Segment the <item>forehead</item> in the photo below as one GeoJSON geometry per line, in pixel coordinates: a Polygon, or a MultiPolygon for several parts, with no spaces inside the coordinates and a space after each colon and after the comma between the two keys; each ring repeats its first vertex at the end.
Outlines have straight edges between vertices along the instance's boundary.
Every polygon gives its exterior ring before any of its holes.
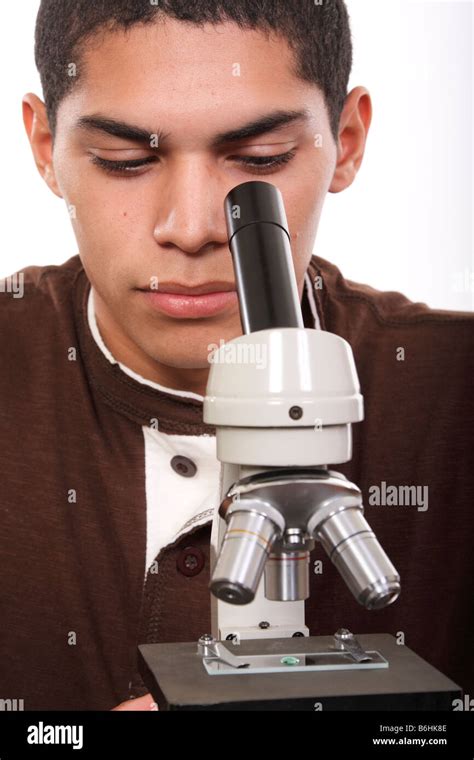
{"type": "Polygon", "coordinates": [[[86,46],[82,59],[81,80],[68,101],[73,112],[95,111],[117,113],[117,108],[133,116],[140,114],[141,120],[152,124],[158,115],[160,123],[171,128],[174,122],[186,124],[188,132],[194,123],[201,129],[206,122],[214,133],[228,123],[229,115],[244,117],[248,114],[307,103],[310,99],[317,109],[322,106],[322,97],[315,85],[303,81],[296,75],[294,53],[285,38],[258,30],[242,30],[232,22],[198,25],[166,18],[151,24],[137,25],[127,30],[101,32],[86,46]]]}

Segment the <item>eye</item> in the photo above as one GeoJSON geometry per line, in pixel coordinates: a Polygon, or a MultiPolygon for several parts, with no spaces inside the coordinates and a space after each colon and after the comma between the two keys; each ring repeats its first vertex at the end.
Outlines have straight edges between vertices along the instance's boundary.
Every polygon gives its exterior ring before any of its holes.
{"type": "Polygon", "coordinates": [[[239,156],[235,157],[236,161],[249,168],[256,173],[266,173],[287,163],[295,157],[296,152],[293,150],[285,153],[273,156],[239,156]]]}
{"type": "Polygon", "coordinates": [[[138,175],[142,172],[137,171],[142,167],[155,162],[158,160],[156,156],[150,156],[146,158],[129,160],[127,161],[115,161],[107,160],[95,155],[91,155],[91,162],[103,169],[108,173],[126,175],[138,175]]]}

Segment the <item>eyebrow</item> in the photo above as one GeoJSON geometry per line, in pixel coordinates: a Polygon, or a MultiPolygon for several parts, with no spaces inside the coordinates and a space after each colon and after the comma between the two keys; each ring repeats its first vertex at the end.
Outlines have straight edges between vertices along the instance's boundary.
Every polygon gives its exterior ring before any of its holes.
{"type": "Polygon", "coordinates": [[[309,121],[310,117],[310,113],[305,109],[297,111],[284,111],[280,110],[264,115],[256,120],[236,129],[216,135],[212,142],[212,147],[219,147],[225,144],[236,142],[261,135],[281,129],[294,124],[309,121]]]}
{"type": "MultiPolygon", "coordinates": [[[[306,108],[302,110],[278,110],[262,116],[257,119],[238,128],[215,135],[211,144],[214,149],[227,144],[232,143],[273,132],[291,125],[309,121],[310,115],[306,108]]],[[[83,116],[77,121],[75,127],[82,130],[102,132],[123,139],[149,145],[151,135],[158,135],[158,145],[162,144],[167,135],[160,130],[149,130],[97,114],[98,115],[83,116]]]]}
{"type": "Polygon", "coordinates": [[[82,116],[75,124],[75,128],[87,131],[96,131],[105,133],[119,138],[126,139],[136,142],[145,143],[149,146],[151,135],[157,135],[162,138],[164,137],[160,130],[148,130],[120,121],[98,115],[82,116]]]}

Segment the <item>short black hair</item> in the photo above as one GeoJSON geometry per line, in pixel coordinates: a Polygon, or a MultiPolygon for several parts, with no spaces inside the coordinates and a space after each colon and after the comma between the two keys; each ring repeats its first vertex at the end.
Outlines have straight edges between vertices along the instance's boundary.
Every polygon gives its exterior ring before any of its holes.
{"type": "Polygon", "coordinates": [[[196,25],[234,21],[240,28],[275,32],[285,38],[295,54],[295,74],[303,80],[316,84],[323,93],[333,136],[337,140],[341,112],[347,95],[348,82],[352,65],[352,43],[348,12],[344,0],[41,0],[35,31],[35,60],[40,75],[50,129],[54,137],[57,124],[57,113],[60,103],[79,81],[81,70],[81,56],[94,34],[105,31],[126,30],[138,24],[149,24],[165,16],[196,25]],[[70,63],[76,64],[75,75],[70,75],[70,63]]]}

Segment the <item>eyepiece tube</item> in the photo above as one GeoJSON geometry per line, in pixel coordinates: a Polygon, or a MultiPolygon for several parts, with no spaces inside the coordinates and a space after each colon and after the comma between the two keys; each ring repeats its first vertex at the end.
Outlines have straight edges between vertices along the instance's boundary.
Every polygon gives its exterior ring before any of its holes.
{"type": "Polygon", "coordinates": [[[224,203],[230,250],[232,255],[239,300],[242,326],[244,334],[272,328],[291,327],[304,327],[290,244],[289,230],[282,196],[278,188],[267,182],[253,181],[236,186],[227,196],[224,203]]]}

